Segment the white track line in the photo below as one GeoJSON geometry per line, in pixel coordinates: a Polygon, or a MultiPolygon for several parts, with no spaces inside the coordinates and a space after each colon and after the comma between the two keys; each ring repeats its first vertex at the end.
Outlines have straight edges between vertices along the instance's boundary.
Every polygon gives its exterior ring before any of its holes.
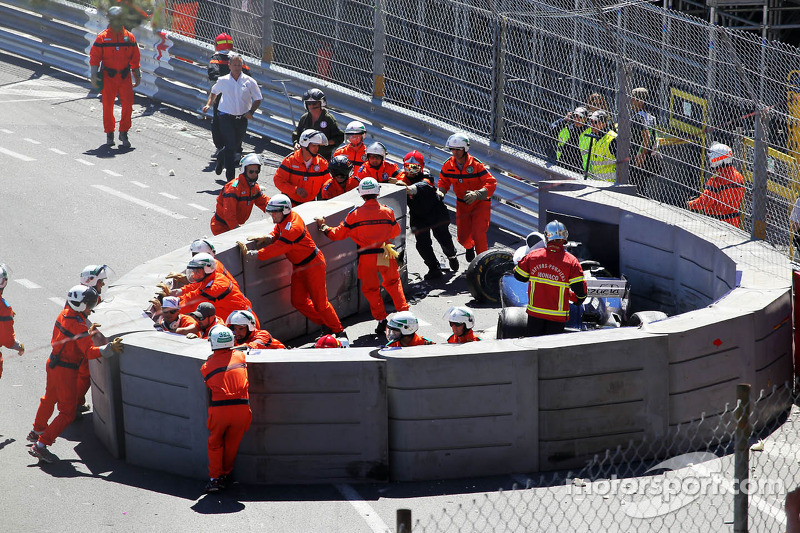
{"type": "Polygon", "coordinates": [[[4,129],[0,129],[0,133],[1,132],[8,134],[13,134],[14,132],[10,130],[3,128],[4,129]]]}
{"type": "Polygon", "coordinates": [[[186,204],[196,209],[203,211],[209,211],[209,209],[203,206],[197,204],[191,203],[186,204]]]}
{"type": "Polygon", "coordinates": [[[175,200],[179,199],[179,197],[175,196],[165,192],[159,192],[160,195],[170,199],[175,200]]]}
{"type": "Polygon", "coordinates": [[[54,297],[50,297],[52,298],[48,298],[48,300],[54,303],[58,306],[63,308],[66,304],[66,300],[64,298],[54,297]]]}
{"type": "Polygon", "coordinates": [[[346,484],[336,484],[335,487],[351,504],[361,516],[374,533],[391,533],[390,529],[381,519],[376,511],[367,503],[363,499],[354,488],[346,484]]]}
{"type": "Polygon", "coordinates": [[[66,152],[64,152],[56,148],[52,148],[52,146],[49,150],[59,155],[66,155],[66,152]]]}
{"type": "Polygon", "coordinates": [[[30,143],[38,145],[42,143],[41,142],[30,138],[25,138],[22,140],[24,140],[30,143]]]}
{"type": "Polygon", "coordinates": [[[92,187],[110,194],[119,198],[152,210],[175,219],[185,219],[187,217],[153,204],[103,185],[92,185],[92,187]]]}
{"type": "Polygon", "coordinates": [[[143,183],[138,181],[134,181],[132,180],[129,182],[141,188],[149,188],[149,185],[143,183]]]}
{"type": "Polygon", "coordinates": [[[87,166],[94,166],[94,163],[84,160],[85,159],[76,158],[75,161],[87,166]]]}
{"type": "Polygon", "coordinates": [[[104,169],[101,171],[113,177],[121,177],[122,175],[113,171],[109,169],[104,169]]]}
{"type": "Polygon", "coordinates": [[[20,279],[14,279],[14,282],[15,281],[24,287],[30,289],[39,289],[42,287],[37,284],[27,279],[23,278],[18,278],[20,279]]]}
{"type": "Polygon", "coordinates": [[[35,161],[35,159],[25,155],[0,147],[0,153],[19,159],[23,161],[28,162],[35,161]]]}

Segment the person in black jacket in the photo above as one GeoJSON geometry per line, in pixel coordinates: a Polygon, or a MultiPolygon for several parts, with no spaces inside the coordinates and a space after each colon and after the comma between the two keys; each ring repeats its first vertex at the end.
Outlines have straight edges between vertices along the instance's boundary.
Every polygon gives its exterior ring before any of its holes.
{"type": "Polygon", "coordinates": [[[588,133],[588,127],[586,123],[587,111],[586,107],[579,107],[550,125],[550,137],[554,140],[548,149],[547,157],[551,161],[558,161],[560,165],[574,171],[583,171],[584,165],[581,149],[582,137],[588,133]]]}
{"type": "MultiPolygon", "coordinates": [[[[210,60],[207,69],[207,76],[212,85],[221,77],[230,73],[228,54],[233,50],[233,39],[228,33],[221,33],[215,39],[215,51],[210,60]]],[[[218,111],[219,99],[216,99],[213,104],[212,125],[211,129],[212,133],[212,139],[216,148],[214,158],[218,158],[224,148],[224,143],[220,132],[218,111]]],[[[243,64],[243,72],[249,75],[249,68],[243,64]]],[[[242,153],[242,148],[240,145],[235,153],[242,153]]]]}
{"type": "Polygon", "coordinates": [[[326,108],[327,104],[324,93],[320,89],[312,88],[305,92],[303,96],[303,102],[308,112],[302,115],[292,136],[292,142],[297,149],[299,138],[303,131],[310,129],[321,131],[328,138],[328,146],[320,146],[319,155],[329,161],[336,148],[343,143],[345,135],[339,128],[335,118],[326,108]]]}
{"type": "Polygon", "coordinates": [[[443,275],[439,262],[433,250],[431,231],[448,259],[450,268],[454,272],[458,270],[459,265],[453,240],[449,230],[450,220],[450,215],[448,210],[437,194],[437,189],[433,182],[427,169],[424,168],[424,156],[419,152],[415,150],[404,156],[404,170],[398,177],[398,183],[404,183],[407,187],[409,212],[411,229],[416,239],[416,248],[429,270],[424,279],[429,280],[439,278],[443,275]]]}

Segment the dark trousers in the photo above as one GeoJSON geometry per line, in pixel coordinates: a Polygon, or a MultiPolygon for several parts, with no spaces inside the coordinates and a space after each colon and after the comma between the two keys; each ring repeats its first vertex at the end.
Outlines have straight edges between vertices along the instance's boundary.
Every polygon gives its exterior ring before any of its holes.
{"type": "Polygon", "coordinates": [[[224,144],[222,138],[219,121],[220,120],[218,111],[219,99],[216,99],[213,106],[212,122],[211,127],[212,139],[215,146],[218,150],[223,148],[224,144]]]}
{"type": "Polygon", "coordinates": [[[558,334],[564,332],[566,323],[548,320],[528,315],[527,320],[527,327],[526,334],[530,337],[558,334]]]}
{"type": "Polygon", "coordinates": [[[238,118],[233,115],[219,113],[219,122],[220,132],[224,146],[224,162],[226,170],[226,176],[227,180],[232,180],[236,175],[236,171],[238,164],[236,160],[237,149],[240,153],[243,138],[247,130],[248,120],[242,116],[238,118]]]}
{"type": "Polygon", "coordinates": [[[439,243],[443,252],[448,258],[456,256],[456,252],[453,240],[449,230],[449,221],[444,221],[429,227],[411,227],[416,239],[416,248],[428,269],[439,269],[439,263],[433,250],[431,232],[439,243]]]}

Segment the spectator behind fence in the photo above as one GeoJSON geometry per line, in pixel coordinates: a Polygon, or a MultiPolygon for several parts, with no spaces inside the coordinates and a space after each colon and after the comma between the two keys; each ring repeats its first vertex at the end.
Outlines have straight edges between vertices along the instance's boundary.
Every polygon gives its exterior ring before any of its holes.
{"type": "Polygon", "coordinates": [[[550,138],[554,140],[547,154],[549,160],[557,161],[570,170],[585,171],[585,163],[588,158],[588,147],[591,140],[588,135],[590,131],[586,124],[587,112],[586,107],[578,107],[574,110],[550,125],[550,138]]]}
{"type": "Polygon", "coordinates": [[[798,196],[792,209],[790,216],[790,228],[792,236],[793,253],[792,258],[794,259],[798,254],[798,250],[800,247],[800,196],[798,196]]]}
{"type": "Polygon", "coordinates": [[[633,90],[631,103],[633,114],[631,122],[631,149],[632,159],[630,169],[631,183],[637,186],[640,194],[652,198],[657,194],[653,189],[655,184],[654,178],[661,176],[661,155],[659,151],[659,144],[656,126],[657,122],[655,116],[646,111],[646,107],[648,99],[648,89],[640,87],[633,90]]]}
{"type": "Polygon", "coordinates": [[[612,127],[608,115],[605,111],[600,110],[593,112],[589,119],[589,124],[591,128],[588,158],[587,173],[595,179],[612,182],[616,181],[616,142],[617,134],[612,127]]]}
{"type": "Polygon", "coordinates": [[[587,98],[585,107],[590,115],[596,111],[601,110],[606,112],[610,111],[606,98],[602,95],[598,93],[591,93],[587,98]]]}

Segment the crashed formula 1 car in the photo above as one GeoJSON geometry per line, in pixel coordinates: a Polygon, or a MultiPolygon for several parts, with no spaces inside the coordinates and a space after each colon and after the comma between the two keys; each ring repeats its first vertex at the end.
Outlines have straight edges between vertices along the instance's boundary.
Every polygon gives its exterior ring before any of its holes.
{"type": "MultiPolygon", "coordinates": [[[[513,275],[513,268],[530,251],[545,245],[543,236],[535,231],[527,237],[526,244],[515,251],[503,248],[490,249],[476,257],[467,270],[467,282],[471,293],[478,302],[498,304],[501,308],[497,328],[497,339],[525,337],[527,321],[528,284],[517,280],[513,275]]],[[[565,247],[578,258],[583,269],[588,291],[587,299],[580,305],[570,303],[570,314],[566,326],[566,332],[629,326],[637,327],[644,323],[667,318],[666,314],[659,311],[642,311],[630,314],[630,285],[624,275],[615,277],[599,262],[585,258],[582,243],[571,241],[565,247]]]]}

